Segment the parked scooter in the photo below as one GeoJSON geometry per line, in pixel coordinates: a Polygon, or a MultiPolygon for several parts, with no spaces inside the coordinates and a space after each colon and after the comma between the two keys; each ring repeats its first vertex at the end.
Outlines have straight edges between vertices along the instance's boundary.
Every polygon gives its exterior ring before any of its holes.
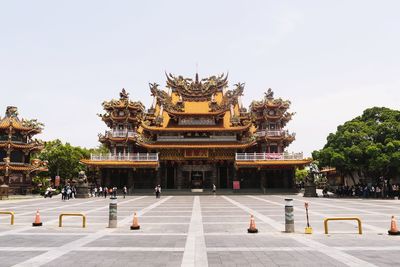
{"type": "Polygon", "coordinates": [[[45,190],[44,198],[48,198],[46,197],[52,198],[53,194],[53,191],[51,187],[48,187],[46,191],[45,190]]]}

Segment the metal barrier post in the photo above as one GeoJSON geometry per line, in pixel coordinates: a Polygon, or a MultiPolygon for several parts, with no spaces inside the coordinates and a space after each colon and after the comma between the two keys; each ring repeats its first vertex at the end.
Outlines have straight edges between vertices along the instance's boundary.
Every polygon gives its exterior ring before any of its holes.
{"type": "Polygon", "coordinates": [[[294,231],[294,215],[293,210],[294,212],[293,205],[293,199],[285,199],[285,232],[288,233],[293,233],[294,231]]]}
{"type": "Polygon", "coordinates": [[[117,198],[115,197],[111,197],[111,201],[109,205],[109,228],[117,228],[117,198]]]}
{"type": "Polygon", "coordinates": [[[9,215],[10,215],[10,224],[13,225],[14,225],[15,216],[14,212],[10,211],[0,211],[0,214],[9,215]]]}
{"type": "Polygon", "coordinates": [[[358,225],[358,231],[361,236],[362,232],[362,224],[360,219],[356,217],[339,217],[337,218],[325,218],[324,221],[324,226],[325,234],[328,234],[328,221],[348,220],[353,220],[357,221],[358,225]]]}

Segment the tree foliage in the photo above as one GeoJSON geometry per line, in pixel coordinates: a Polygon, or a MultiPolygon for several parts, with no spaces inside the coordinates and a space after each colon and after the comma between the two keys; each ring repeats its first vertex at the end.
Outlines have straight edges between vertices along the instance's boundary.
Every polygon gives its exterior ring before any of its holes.
{"type": "Polygon", "coordinates": [[[338,127],[336,133],[331,133],[327,138],[327,142],[323,149],[313,152],[313,158],[319,161],[319,166],[330,166],[334,167],[343,175],[351,175],[356,172],[364,177],[375,178],[380,176],[395,177],[400,174],[400,111],[382,107],[374,107],[364,111],[362,115],[351,120],[338,127]]]}
{"type": "Polygon", "coordinates": [[[105,148],[100,146],[99,148],[93,149],[89,149],[78,147],[73,146],[68,143],[63,144],[60,140],[56,139],[45,143],[45,147],[37,156],[42,160],[48,160],[48,167],[49,171],[47,175],[53,178],[58,175],[63,179],[69,179],[76,178],[80,170],[85,170],[86,167],[79,162],[82,159],[90,157],[90,153],[103,152],[104,154],[105,148]]]}

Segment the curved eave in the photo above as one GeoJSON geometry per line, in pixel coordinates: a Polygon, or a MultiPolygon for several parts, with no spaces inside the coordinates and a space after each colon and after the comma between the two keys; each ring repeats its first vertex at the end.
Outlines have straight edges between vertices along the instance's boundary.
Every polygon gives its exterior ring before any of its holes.
{"type": "Polygon", "coordinates": [[[130,115],[120,116],[108,115],[110,116],[104,116],[103,115],[102,120],[106,122],[109,121],[139,121],[137,117],[134,117],[130,115]]]}
{"type": "MultiPolygon", "coordinates": [[[[42,167],[38,168],[32,165],[13,165],[11,162],[8,168],[10,172],[11,171],[21,171],[38,172],[44,172],[48,171],[48,168],[44,167],[42,167]]],[[[4,165],[0,165],[0,170],[5,170],[6,168],[6,166],[4,165]]]]}
{"type": "MultiPolygon", "coordinates": [[[[12,130],[16,130],[18,131],[30,133],[34,134],[38,134],[41,133],[41,130],[27,127],[20,126],[18,125],[14,125],[12,124],[11,126],[12,130]]],[[[0,130],[8,130],[10,129],[10,125],[0,125],[0,130]]]]}
{"type": "Polygon", "coordinates": [[[227,128],[221,127],[165,127],[167,128],[161,127],[156,127],[150,126],[143,124],[141,125],[145,130],[157,132],[184,132],[205,131],[217,131],[215,132],[222,131],[228,132],[243,131],[249,129],[251,125],[251,123],[248,124],[244,126],[232,127],[227,128]]]}
{"type": "Polygon", "coordinates": [[[312,159],[305,159],[301,160],[271,160],[251,161],[235,161],[235,165],[238,167],[261,167],[266,166],[264,167],[271,166],[302,166],[310,164],[312,161],[312,159]]]}
{"type": "Polygon", "coordinates": [[[0,144],[0,148],[4,148],[8,147],[9,144],[11,148],[23,149],[36,150],[40,151],[40,150],[44,149],[44,145],[39,144],[25,144],[21,143],[21,144],[10,142],[12,143],[7,142],[1,143],[0,144]]]}
{"type": "Polygon", "coordinates": [[[178,116],[204,116],[216,116],[224,114],[226,112],[225,110],[210,112],[197,113],[179,112],[175,111],[165,110],[169,115],[178,116]]]}
{"type": "Polygon", "coordinates": [[[136,138],[132,137],[102,137],[98,139],[100,140],[99,141],[103,143],[106,142],[130,142],[128,141],[135,142],[136,140],[136,138]]]}
{"type": "Polygon", "coordinates": [[[190,143],[192,144],[172,143],[160,143],[152,144],[142,143],[138,143],[138,145],[149,149],[179,149],[196,148],[209,149],[216,148],[237,149],[242,149],[247,148],[256,144],[255,140],[254,142],[247,143],[243,144],[238,143],[222,144],[221,143],[217,144],[196,144],[190,143]]]}
{"type": "Polygon", "coordinates": [[[96,167],[122,167],[143,168],[158,168],[159,166],[159,162],[157,161],[111,161],[107,160],[101,161],[96,161],[87,159],[83,159],[79,161],[87,166],[96,167]]]}

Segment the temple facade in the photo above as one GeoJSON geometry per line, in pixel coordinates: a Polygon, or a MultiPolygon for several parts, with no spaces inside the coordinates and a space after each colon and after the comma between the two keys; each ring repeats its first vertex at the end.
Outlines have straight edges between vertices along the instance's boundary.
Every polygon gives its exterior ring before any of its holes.
{"type": "Polygon", "coordinates": [[[161,89],[157,83],[149,83],[150,90],[153,100],[151,107],[147,110],[141,102],[131,100],[128,93],[123,89],[118,99],[103,102],[104,114],[99,115],[110,130],[99,136],[99,141],[109,149],[109,154],[91,155],[90,159],[82,160],[95,175],[96,185],[122,187],[126,185],[129,189],[151,189],[159,183],[164,189],[190,190],[195,191],[209,190],[214,183],[219,189],[255,189],[265,191],[280,189],[291,190],[295,188],[294,176],[296,167],[301,167],[309,163],[311,159],[304,159],[302,153],[289,153],[285,150],[289,144],[295,140],[295,134],[285,129],[293,114],[289,112],[290,102],[275,97],[273,92],[270,88],[261,101],[253,101],[248,109],[244,107],[241,100],[244,89],[244,83],[236,83],[232,89],[228,89],[228,80],[226,75],[215,76],[199,79],[197,73],[193,79],[168,74],[165,88],[161,89]]]}
{"type": "Polygon", "coordinates": [[[33,153],[38,152],[44,148],[42,142],[32,138],[35,135],[41,133],[43,128],[43,124],[34,119],[32,120],[18,119],[18,109],[12,106],[8,106],[5,115],[2,119],[0,116],[0,185],[4,184],[10,187],[10,193],[28,193],[32,188],[32,175],[37,172],[43,171],[47,171],[46,163],[36,159],[30,159],[33,153]]]}

